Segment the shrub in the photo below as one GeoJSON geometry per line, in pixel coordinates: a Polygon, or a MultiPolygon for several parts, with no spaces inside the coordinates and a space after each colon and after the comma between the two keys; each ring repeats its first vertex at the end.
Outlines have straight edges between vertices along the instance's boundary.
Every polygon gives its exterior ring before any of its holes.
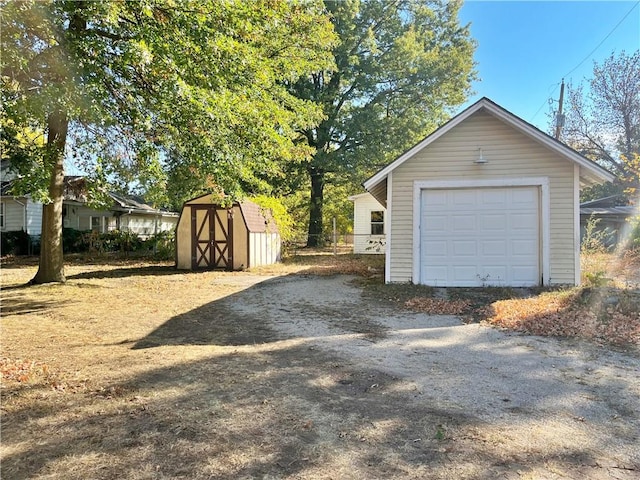
{"type": "Polygon", "coordinates": [[[29,254],[31,239],[29,235],[23,230],[18,231],[3,232],[1,236],[0,255],[25,255],[29,254]]]}
{"type": "Polygon", "coordinates": [[[171,260],[175,258],[175,231],[165,231],[153,235],[144,242],[146,249],[154,251],[154,256],[160,260],[171,260]]]}

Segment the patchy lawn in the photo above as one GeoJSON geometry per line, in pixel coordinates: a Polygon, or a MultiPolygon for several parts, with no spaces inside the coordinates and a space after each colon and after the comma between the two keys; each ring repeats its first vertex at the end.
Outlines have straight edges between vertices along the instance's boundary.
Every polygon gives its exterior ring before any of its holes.
{"type": "Polygon", "coordinates": [[[2,267],[2,349],[0,360],[2,379],[2,478],[116,479],[385,478],[637,478],[640,466],[633,452],[638,440],[638,357],[571,343],[555,343],[510,336],[474,323],[463,325],[453,317],[430,317],[404,309],[405,301],[422,297],[423,307],[444,315],[467,315],[512,293],[488,289],[443,299],[440,291],[418,286],[382,286],[381,258],[313,253],[298,256],[285,264],[247,272],[178,272],[170,264],[130,260],[92,261],[75,257],[67,267],[67,285],[24,286],[38,268],[32,259],[6,262],[2,267]],[[358,276],[358,280],[333,280],[331,275],[344,272],[358,276]],[[471,363],[464,367],[452,361],[454,356],[471,363]],[[455,382],[467,370],[473,373],[460,384],[455,382]],[[469,385],[476,377],[484,380],[477,388],[469,385]],[[534,392],[522,386],[539,385],[534,392]],[[528,367],[511,369],[514,363],[528,367]]]}
{"type": "Polygon", "coordinates": [[[432,314],[458,315],[467,321],[480,321],[504,328],[542,336],[576,337],[618,346],[640,346],[640,254],[627,253],[620,258],[610,254],[595,254],[583,256],[583,286],[572,288],[536,289],[518,289],[491,287],[482,289],[436,289],[422,287],[422,291],[409,298],[402,297],[405,307],[417,311],[432,314]]]}

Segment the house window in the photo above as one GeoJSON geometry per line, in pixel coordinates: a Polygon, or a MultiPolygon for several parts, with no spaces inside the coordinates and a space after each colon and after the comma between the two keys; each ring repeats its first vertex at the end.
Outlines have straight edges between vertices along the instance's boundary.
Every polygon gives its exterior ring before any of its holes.
{"type": "Polygon", "coordinates": [[[96,216],[92,216],[90,217],[91,221],[91,230],[96,232],[100,232],[102,231],[101,224],[101,217],[96,216]]]}
{"type": "Polygon", "coordinates": [[[0,228],[4,229],[5,227],[5,204],[4,202],[0,202],[0,228]]]}
{"type": "Polygon", "coordinates": [[[371,211],[371,235],[384,235],[384,211],[371,211]]]}

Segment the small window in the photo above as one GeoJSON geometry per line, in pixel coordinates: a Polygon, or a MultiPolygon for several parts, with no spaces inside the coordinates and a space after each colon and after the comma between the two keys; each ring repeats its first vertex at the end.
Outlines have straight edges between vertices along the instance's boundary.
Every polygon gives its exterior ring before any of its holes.
{"type": "Polygon", "coordinates": [[[5,206],[4,202],[0,202],[0,228],[4,229],[5,227],[5,206]]]}
{"type": "Polygon", "coordinates": [[[93,216],[91,216],[91,230],[97,232],[101,232],[101,217],[93,216]]]}
{"type": "Polygon", "coordinates": [[[384,235],[384,211],[371,211],[371,235],[384,235]]]}

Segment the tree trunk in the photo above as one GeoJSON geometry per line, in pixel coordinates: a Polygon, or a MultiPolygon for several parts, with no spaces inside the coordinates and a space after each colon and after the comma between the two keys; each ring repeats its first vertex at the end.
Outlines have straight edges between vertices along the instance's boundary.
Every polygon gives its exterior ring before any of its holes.
{"type": "Polygon", "coordinates": [[[55,111],[49,115],[47,121],[48,133],[47,142],[46,163],[51,169],[51,175],[49,187],[49,195],[52,201],[51,203],[44,205],[42,216],[42,231],[41,235],[39,268],[31,283],[38,284],[54,282],[65,282],[62,240],[62,215],[64,180],[64,153],[68,127],[68,119],[65,112],[55,111]]]}
{"type": "Polygon", "coordinates": [[[317,247],[324,245],[323,232],[323,194],[325,182],[325,174],[323,170],[312,167],[308,167],[308,171],[310,175],[311,181],[310,216],[308,232],[307,247],[317,247]]]}

